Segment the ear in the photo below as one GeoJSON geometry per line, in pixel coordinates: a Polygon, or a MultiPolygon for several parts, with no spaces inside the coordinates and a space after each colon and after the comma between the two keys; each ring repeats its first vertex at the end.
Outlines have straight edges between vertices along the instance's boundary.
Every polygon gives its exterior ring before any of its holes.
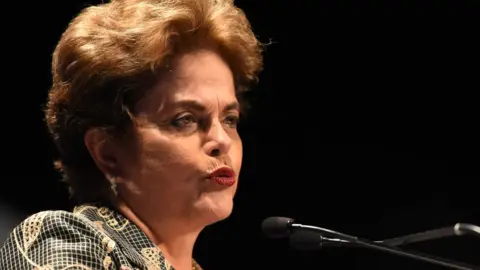
{"type": "Polygon", "coordinates": [[[120,176],[120,168],[119,164],[120,160],[120,151],[116,146],[115,148],[116,143],[114,139],[104,130],[100,128],[91,128],[85,133],[84,140],[85,145],[91,156],[97,166],[104,174],[108,178],[116,176],[120,176]]]}

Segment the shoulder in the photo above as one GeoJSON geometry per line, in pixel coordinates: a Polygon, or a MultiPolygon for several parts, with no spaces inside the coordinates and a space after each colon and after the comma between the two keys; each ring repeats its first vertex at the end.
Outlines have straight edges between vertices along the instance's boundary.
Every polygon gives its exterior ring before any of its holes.
{"type": "Polygon", "coordinates": [[[0,249],[0,269],[55,269],[68,267],[74,269],[100,269],[104,268],[104,263],[108,258],[108,241],[104,241],[106,236],[99,231],[95,227],[88,219],[70,212],[64,211],[44,211],[32,215],[22,221],[19,225],[15,227],[6,241],[0,249]]]}
{"type": "Polygon", "coordinates": [[[101,234],[89,220],[79,215],[70,212],[58,210],[56,211],[44,211],[36,213],[28,217],[19,224],[11,233],[10,237],[20,237],[25,248],[28,248],[36,243],[52,238],[57,239],[74,241],[78,238],[84,238],[93,241],[98,239],[101,240],[101,234]]]}

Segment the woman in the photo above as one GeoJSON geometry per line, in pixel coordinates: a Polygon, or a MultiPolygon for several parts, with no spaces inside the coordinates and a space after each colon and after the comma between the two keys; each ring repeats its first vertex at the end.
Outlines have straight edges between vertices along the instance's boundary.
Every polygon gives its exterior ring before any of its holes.
{"type": "Polygon", "coordinates": [[[73,212],[47,211],[30,216],[15,229],[1,250],[0,269],[193,269],[201,269],[192,258],[194,243],[204,227],[228,217],[231,213],[242,160],[242,144],[236,128],[240,112],[239,96],[257,77],[262,65],[261,46],[255,37],[243,12],[234,6],[231,0],[119,0],[83,10],[72,22],[61,38],[53,56],[53,83],[46,110],[47,124],[61,155],[58,165],[79,204],[73,212]]]}

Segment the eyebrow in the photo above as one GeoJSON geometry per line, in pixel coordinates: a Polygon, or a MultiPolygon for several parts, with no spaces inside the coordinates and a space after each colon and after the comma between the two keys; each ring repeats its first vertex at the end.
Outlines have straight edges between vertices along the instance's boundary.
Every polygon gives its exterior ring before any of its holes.
{"type": "MultiPolygon", "coordinates": [[[[187,108],[199,111],[207,111],[207,108],[201,103],[195,100],[183,100],[176,102],[174,106],[177,107],[187,108]]],[[[234,110],[240,110],[240,104],[236,101],[235,101],[228,104],[223,108],[223,112],[234,110]]]]}

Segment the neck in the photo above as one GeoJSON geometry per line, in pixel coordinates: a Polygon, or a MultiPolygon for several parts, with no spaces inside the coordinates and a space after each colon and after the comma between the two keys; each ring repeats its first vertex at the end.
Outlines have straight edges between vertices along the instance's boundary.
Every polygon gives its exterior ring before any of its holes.
{"type": "Polygon", "coordinates": [[[170,237],[163,237],[164,233],[162,236],[155,237],[160,240],[157,245],[162,251],[167,259],[171,264],[175,266],[175,269],[186,269],[191,270],[193,263],[193,248],[196,240],[198,236],[199,232],[194,231],[186,233],[180,234],[175,235],[174,233],[170,234],[170,237]]]}
{"type": "Polygon", "coordinates": [[[168,262],[173,265],[175,269],[180,270],[186,269],[191,270],[193,263],[193,250],[196,240],[202,229],[189,226],[190,222],[174,217],[164,217],[160,219],[155,219],[147,225],[128,205],[123,202],[119,202],[118,206],[120,211],[132,222],[138,226],[162,252],[168,262]]]}

